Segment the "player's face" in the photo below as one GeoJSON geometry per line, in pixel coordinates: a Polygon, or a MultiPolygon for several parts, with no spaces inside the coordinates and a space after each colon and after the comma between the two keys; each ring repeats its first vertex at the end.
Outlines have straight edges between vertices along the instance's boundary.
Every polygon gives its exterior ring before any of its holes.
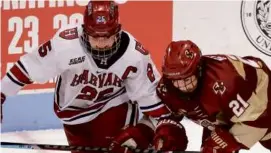
{"type": "Polygon", "coordinates": [[[173,85],[181,91],[187,93],[192,92],[196,89],[198,81],[195,75],[188,77],[184,79],[178,80],[174,80],[172,81],[173,85]]]}
{"type": "Polygon", "coordinates": [[[110,49],[113,45],[116,40],[116,35],[113,35],[109,37],[95,37],[89,36],[89,42],[93,48],[97,49],[98,50],[103,50],[110,49]]]}

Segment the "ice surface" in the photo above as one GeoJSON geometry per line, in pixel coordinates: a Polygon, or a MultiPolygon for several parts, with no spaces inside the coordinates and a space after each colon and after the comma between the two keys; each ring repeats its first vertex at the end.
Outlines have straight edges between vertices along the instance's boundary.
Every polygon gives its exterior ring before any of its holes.
{"type": "MultiPolygon", "coordinates": [[[[14,132],[6,133],[2,133],[1,136],[1,141],[16,142],[35,143],[52,144],[67,145],[67,141],[66,141],[64,132],[61,128],[56,130],[50,130],[30,131],[14,132]]],[[[202,128],[199,126],[190,121],[186,120],[182,122],[186,128],[189,140],[188,150],[195,150],[195,151],[199,150],[201,144],[201,140],[202,128]]],[[[46,151],[44,150],[40,151],[36,150],[18,149],[11,149],[1,148],[1,152],[4,153],[67,153],[69,152],[61,151],[46,151]]],[[[249,151],[242,151],[239,153],[269,153],[271,152],[264,148],[259,144],[258,143],[249,151]]]]}

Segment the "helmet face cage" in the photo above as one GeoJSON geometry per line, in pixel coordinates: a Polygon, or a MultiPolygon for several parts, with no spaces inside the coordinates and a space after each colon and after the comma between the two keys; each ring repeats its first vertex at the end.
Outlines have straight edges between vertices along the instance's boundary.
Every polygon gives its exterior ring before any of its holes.
{"type": "Polygon", "coordinates": [[[81,41],[82,43],[85,47],[90,54],[91,52],[92,57],[96,59],[107,59],[109,58],[117,52],[120,47],[121,41],[121,31],[114,36],[114,42],[112,46],[111,47],[101,48],[97,48],[91,44],[89,40],[89,36],[85,33],[81,36],[81,41]]]}
{"type": "Polygon", "coordinates": [[[112,1],[90,1],[86,7],[84,18],[83,31],[83,35],[81,39],[84,45],[87,49],[93,56],[93,57],[98,59],[111,57],[114,53],[116,53],[119,48],[121,39],[121,26],[119,23],[119,17],[118,6],[112,1]]]}
{"type": "Polygon", "coordinates": [[[185,93],[189,92],[193,92],[196,88],[198,83],[198,80],[196,76],[195,75],[191,75],[193,76],[190,76],[184,79],[176,80],[172,80],[172,83],[174,87],[179,89],[180,90],[185,93]]]}

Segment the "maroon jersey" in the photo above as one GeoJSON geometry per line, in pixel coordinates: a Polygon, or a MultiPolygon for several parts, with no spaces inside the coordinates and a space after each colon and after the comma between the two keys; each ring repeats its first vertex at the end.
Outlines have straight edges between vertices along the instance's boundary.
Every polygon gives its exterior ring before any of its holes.
{"type": "Polygon", "coordinates": [[[198,87],[193,93],[185,95],[173,86],[171,81],[163,77],[160,82],[157,88],[157,93],[167,106],[177,115],[183,115],[206,128],[211,130],[218,126],[228,129],[239,142],[250,148],[253,145],[260,140],[267,140],[271,138],[268,133],[270,132],[271,124],[268,120],[271,118],[271,72],[263,61],[254,57],[241,57],[222,55],[202,56],[203,63],[202,68],[202,76],[199,80],[198,87]]]}

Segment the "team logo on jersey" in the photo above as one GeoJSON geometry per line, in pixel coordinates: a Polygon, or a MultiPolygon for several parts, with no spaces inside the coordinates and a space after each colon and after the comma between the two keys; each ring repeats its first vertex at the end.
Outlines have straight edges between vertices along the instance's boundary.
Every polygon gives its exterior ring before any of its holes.
{"type": "Polygon", "coordinates": [[[81,63],[85,61],[85,56],[81,56],[83,57],[79,57],[72,59],[70,59],[69,65],[77,64],[81,63]]]}
{"type": "Polygon", "coordinates": [[[80,74],[75,74],[73,78],[73,80],[70,85],[74,87],[79,85],[82,84],[90,84],[98,88],[101,88],[109,86],[122,87],[123,80],[115,74],[113,73],[101,73],[97,75],[92,73],[91,71],[87,70],[82,70],[84,71],[80,74]]]}
{"type": "Polygon", "coordinates": [[[256,49],[267,55],[271,56],[271,19],[270,8],[271,4],[270,0],[258,0],[256,1],[242,1],[241,6],[241,20],[243,29],[248,39],[256,49]]]}
{"type": "Polygon", "coordinates": [[[79,38],[77,28],[73,28],[71,29],[67,29],[61,32],[60,32],[59,36],[64,39],[69,40],[70,40],[74,39],[79,38]]]}
{"type": "Polygon", "coordinates": [[[213,92],[214,90],[215,94],[218,94],[223,95],[226,90],[226,87],[225,87],[223,82],[219,81],[218,81],[216,82],[215,82],[213,86],[213,92]]]}

